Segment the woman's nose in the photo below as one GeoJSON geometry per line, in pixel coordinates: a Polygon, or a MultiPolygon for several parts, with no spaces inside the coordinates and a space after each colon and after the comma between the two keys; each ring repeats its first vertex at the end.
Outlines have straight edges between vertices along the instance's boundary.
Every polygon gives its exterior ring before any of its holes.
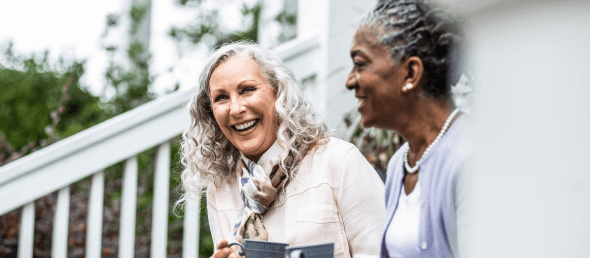
{"type": "Polygon", "coordinates": [[[236,117],[243,113],[246,109],[244,105],[243,106],[243,101],[239,99],[234,99],[236,100],[231,100],[230,107],[230,115],[236,117]]]}
{"type": "Polygon", "coordinates": [[[358,83],[356,77],[356,76],[353,70],[351,70],[346,81],[345,85],[348,90],[353,90],[357,88],[358,87],[358,83]]]}

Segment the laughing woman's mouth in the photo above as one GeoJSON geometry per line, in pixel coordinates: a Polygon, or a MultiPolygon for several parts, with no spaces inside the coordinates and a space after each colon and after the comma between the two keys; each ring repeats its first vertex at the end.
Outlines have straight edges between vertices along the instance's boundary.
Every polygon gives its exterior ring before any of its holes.
{"type": "Polygon", "coordinates": [[[240,132],[246,131],[251,128],[258,123],[259,119],[255,119],[241,124],[239,124],[232,126],[231,127],[240,132]]]}

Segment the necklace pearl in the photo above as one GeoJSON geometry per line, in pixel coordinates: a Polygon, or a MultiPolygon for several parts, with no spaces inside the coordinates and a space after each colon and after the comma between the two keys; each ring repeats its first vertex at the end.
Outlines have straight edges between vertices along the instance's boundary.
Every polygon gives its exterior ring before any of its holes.
{"type": "Polygon", "coordinates": [[[406,171],[410,174],[412,174],[416,172],[419,168],[420,162],[428,153],[440,140],[447,130],[450,124],[454,117],[458,114],[460,108],[456,108],[447,119],[445,123],[440,132],[433,142],[428,146],[424,153],[421,157],[416,163],[414,167],[409,166],[407,155],[408,157],[409,146],[405,153],[404,158],[404,163],[406,171]]]}

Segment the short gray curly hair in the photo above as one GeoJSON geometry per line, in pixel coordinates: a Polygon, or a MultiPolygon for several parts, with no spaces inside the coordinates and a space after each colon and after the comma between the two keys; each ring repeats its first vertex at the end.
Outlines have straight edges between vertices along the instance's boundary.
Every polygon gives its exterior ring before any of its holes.
{"type": "Polygon", "coordinates": [[[306,153],[314,146],[324,144],[329,141],[329,132],[325,123],[319,118],[310,102],[305,99],[293,74],[279,58],[262,49],[256,44],[245,42],[239,42],[226,45],[217,50],[209,59],[203,71],[200,76],[199,87],[189,103],[189,110],[192,122],[182,135],[182,155],[181,162],[185,169],[181,172],[182,187],[186,192],[176,204],[182,203],[189,199],[198,200],[207,184],[213,183],[218,187],[222,184],[223,180],[229,176],[234,176],[239,166],[240,153],[224,135],[214,117],[211,107],[209,84],[210,78],[213,72],[217,67],[231,59],[237,57],[250,58],[256,63],[266,81],[274,88],[277,99],[275,103],[276,114],[279,118],[279,125],[277,133],[278,143],[287,150],[280,154],[280,165],[289,178],[292,178],[306,153]]]}
{"type": "Polygon", "coordinates": [[[421,57],[424,67],[425,82],[423,88],[427,95],[436,99],[450,99],[450,86],[456,84],[464,72],[467,76],[469,71],[465,71],[466,56],[465,52],[467,48],[461,19],[447,10],[442,8],[432,1],[424,0],[385,0],[380,3],[363,17],[359,23],[358,29],[368,28],[376,28],[379,42],[383,46],[389,51],[393,60],[399,62],[411,56],[421,57]]]}

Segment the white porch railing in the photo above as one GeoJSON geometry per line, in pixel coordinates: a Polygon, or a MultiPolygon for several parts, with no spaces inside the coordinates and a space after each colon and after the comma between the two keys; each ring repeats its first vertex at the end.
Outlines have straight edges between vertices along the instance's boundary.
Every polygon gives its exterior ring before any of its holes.
{"type": "MultiPolygon", "coordinates": [[[[18,257],[33,257],[35,200],[50,193],[58,191],[58,195],[53,225],[52,257],[58,258],[67,256],[70,185],[78,180],[91,176],[91,184],[89,196],[86,241],[86,257],[101,257],[104,184],[104,169],[121,161],[125,161],[123,177],[119,235],[119,257],[133,257],[135,244],[136,197],[138,172],[136,155],[150,148],[157,146],[156,166],[155,170],[151,248],[151,257],[167,257],[167,227],[169,207],[168,201],[169,195],[170,139],[182,133],[189,123],[189,116],[185,106],[193,91],[182,91],[165,96],[120,115],[4,166],[0,167],[0,215],[22,206],[21,222],[18,246],[18,257]]],[[[273,52],[286,62],[300,79],[310,77],[316,72],[315,61],[319,51],[320,41],[316,34],[295,39],[276,48],[273,52]]],[[[196,205],[187,205],[184,218],[183,258],[198,257],[198,246],[199,213],[196,205]]]]}

